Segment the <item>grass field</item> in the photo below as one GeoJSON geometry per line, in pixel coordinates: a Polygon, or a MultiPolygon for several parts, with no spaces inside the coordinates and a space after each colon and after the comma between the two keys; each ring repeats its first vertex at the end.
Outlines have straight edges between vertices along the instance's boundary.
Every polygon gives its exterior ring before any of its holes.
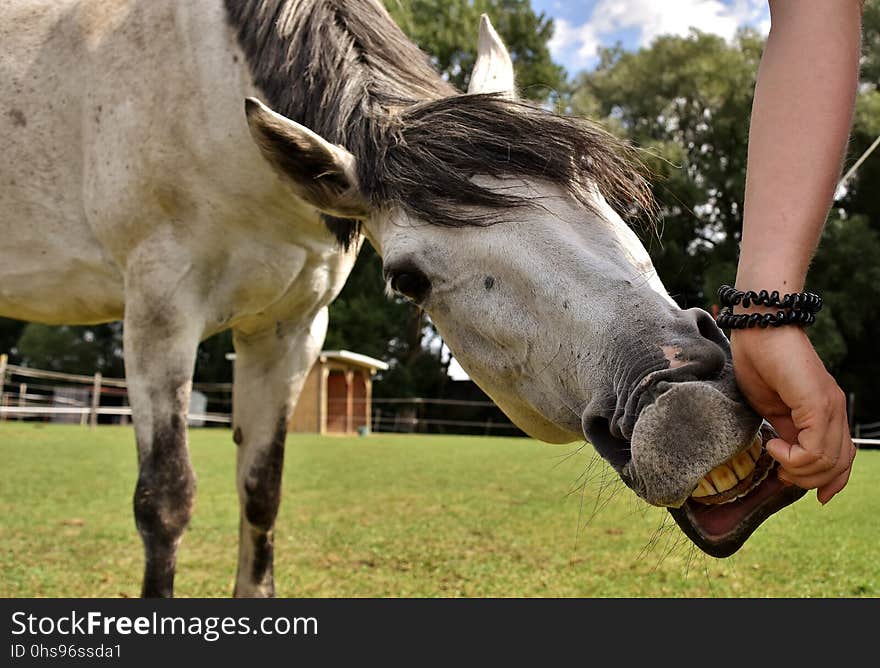
{"type": "MultiPolygon", "coordinates": [[[[276,530],[276,583],[279,596],[326,597],[511,597],[877,597],[880,590],[880,451],[861,451],[848,489],[823,509],[812,494],[768,521],[739,553],[724,561],[707,557],[688,544],[664,511],[641,504],[586,447],[551,446],[523,439],[378,435],[350,438],[293,435],[288,438],[283,501],[276,530]]],[[[132,429],[119,427],[86,428],[9,422],[0,424],[0,597],[104,597],[137,596],[142,565],[141,546],[132,519],[131,498],[137,472],[132,429]]],[[[234,445],[227,430],[202,430],[191,433],[192,457],[199,481],[194,517],[179,554],[176,587],[178,596],[228,596],[231,592],[236,555],[238,512],[234,483],[234,445]]]]}

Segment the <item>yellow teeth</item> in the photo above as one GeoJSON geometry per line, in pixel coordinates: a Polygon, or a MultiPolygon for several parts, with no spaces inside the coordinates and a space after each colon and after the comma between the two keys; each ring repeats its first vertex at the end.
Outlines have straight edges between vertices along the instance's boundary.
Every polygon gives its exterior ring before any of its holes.
{"type": "Polygon", "coordinates": [[[753,442],[748,451],[749,454],[754,461],[756,461],[760,458],[762,451],[763,447],[763,443],[760,434],[757,434],[753,442]]]}
{"type": "Polygon", "coordinates": [[[755,468],[755,462],[751,457],[749,452],[743,452],[733,458],[729,463],[739,480],[745,479],[755,468]]]}
{"type": "MultiPolygon", "coordinates": [[[[704,503],[714,504],[727,502],[744,495],[761,480],[753,480],[756,475],[756,463],[762,455],[763,449],[763,441],[759,433],[747,450],[738,454],[723,464],[716,467],[700,480],[691,496],[696,499],[705,499],[704,503]]],[[[766,467],[763,467],[761,479],[766,476],[766,467]]]]}
{"type": "Polygon", "coordinates": [[[709,472],[709,477],[719,493],[735,487],[739,480],[733,470],[725,464],[722,464],[709,472]]]}
{"type": "Polygon", "coordinates": [[[693,493],[692,496],[696,498],[708,496],[718,493],[716,489],[712,485],[706,478],[702,478],[699,482],[696,489],[693,493]]]}

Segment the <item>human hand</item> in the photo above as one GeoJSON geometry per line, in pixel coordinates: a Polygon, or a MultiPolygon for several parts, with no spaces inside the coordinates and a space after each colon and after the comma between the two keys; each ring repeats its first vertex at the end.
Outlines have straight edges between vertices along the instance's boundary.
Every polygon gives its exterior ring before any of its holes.
{"type": "Polygon", "coordinates": [[[817,499],[824,504],[847,485],[856,451],[849,432],[844,394],[822,363],[803,329],[795,326],[783,326],[777,328],[732,330],[731,341],[734,372],[741,390],[752,407],[772,425],[780,437],[766,443],[767,452],[782,465],[777,476],[783,481],[807,489],[817,488],[817,499]]]}

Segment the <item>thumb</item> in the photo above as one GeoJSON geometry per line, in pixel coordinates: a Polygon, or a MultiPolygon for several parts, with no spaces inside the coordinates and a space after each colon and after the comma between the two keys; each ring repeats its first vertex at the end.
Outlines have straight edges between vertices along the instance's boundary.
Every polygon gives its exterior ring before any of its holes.
{"type": "Polygon", "coordinates": [[[789,445],[797,443],[798,440],[799,430],[794,423],[790,414],[781,414],[771,416],[766,418],[781,440],[785,442],[789,445]]]}
{"type": "Polygon", "coordinates": [[[797,440],[799,433],[790,416],[779,415],[767,419],[780,437],[771,439],[765,444],[767,452],[781,465],[781,470],[776,474],[784,484],[792,484],[784,475],[785,469],[790,466],[793,450],[799,447],[797,440]]]}
{"type": "Polygon", "coordinates": [[[782,469],[787,468],[791,463],[792,455],[794,450],[799,447],[797,443],[789,443],[782,439],[778,438],[774,438],[767,442],[765,447],[771,456],[781,465],[782,469]]]}

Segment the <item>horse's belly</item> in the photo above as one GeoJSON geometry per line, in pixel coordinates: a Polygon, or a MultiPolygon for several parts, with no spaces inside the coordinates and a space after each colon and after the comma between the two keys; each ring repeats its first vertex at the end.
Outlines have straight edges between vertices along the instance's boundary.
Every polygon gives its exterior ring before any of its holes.
{"type": "Polygon", "coordinates": [[[111,266],[81,258],[73,258],[68,254],[57,254],[45,249],[15,249],[9,246],[0,249],[0,265],[2,269],[0,283],[0,316],[49,324],[91,324],[121,319],[124,311],[122,280],[111,266]]]}

